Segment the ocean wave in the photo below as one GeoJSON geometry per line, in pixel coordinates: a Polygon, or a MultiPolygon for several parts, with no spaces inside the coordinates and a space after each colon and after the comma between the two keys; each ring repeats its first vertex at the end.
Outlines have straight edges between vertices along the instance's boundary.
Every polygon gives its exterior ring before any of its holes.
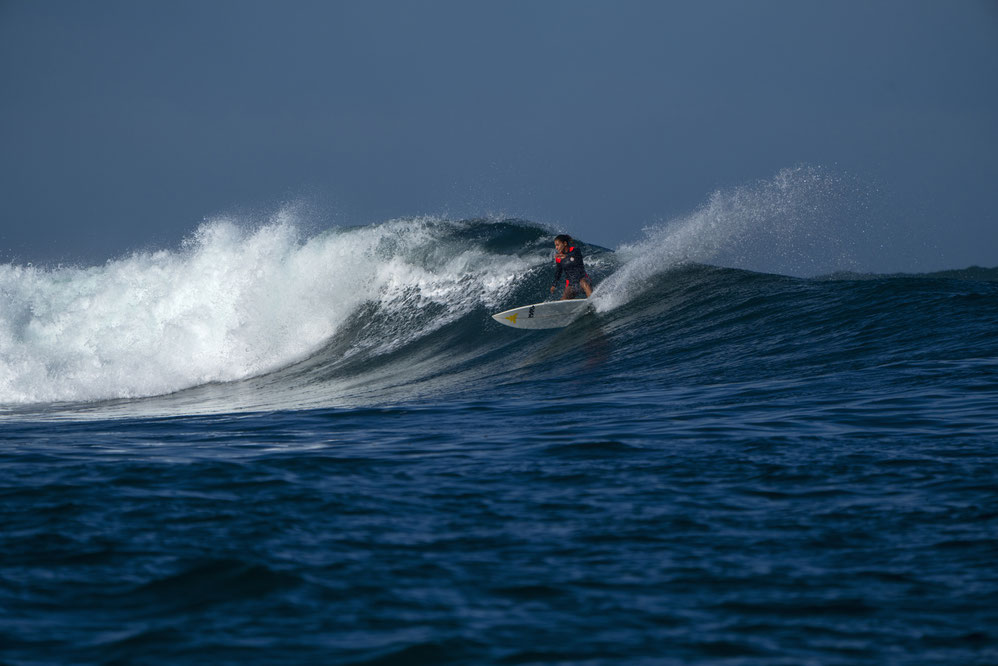
{"type": "Polygon", "coordinates": [[[414,218],[305,234],[293,210],[283,210],[263,221],[219,219],[206,222],[176,250],[136,253],[93,267],[0,266],[0,412],[129,413],[197,413],[368,404],[426,398],[441,393],[476,396],[486,387],[565,379],[567,370],[557,360],[582,356],[587,368],[611,358],[622,372],[639,378],[654,369],[703,381],[724,375],[735,358],[740,372],[765,374],[767,366],[816,370],[878,352],[877,363],[925,353],[923,348],[967,353],[949,329],[963,316],[975,324],[964,333],[978,346],[990,339],[979,326],[980,313],[994,302],[989,290],[998,269],[973,268],[916,277],[852,273],[846,252],[830,259],[845,244],[819,238],[821,201],[835,196],[837,185],[817,170],[783,171],[774,181],[715,195],[703,209],[666,225],[647,229],[643,240],[611,251],[579,240],[597,288],[592,299],[597,313],[560,332],[526,333],[501,327],[488,317],[492,312],[549,298],[552,229],[522,220],[414,218]]]}

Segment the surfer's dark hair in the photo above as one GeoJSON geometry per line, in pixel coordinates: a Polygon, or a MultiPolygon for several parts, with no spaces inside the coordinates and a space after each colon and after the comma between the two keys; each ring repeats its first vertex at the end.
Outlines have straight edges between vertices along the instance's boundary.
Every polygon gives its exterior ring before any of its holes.
{"type": "Polygon", "coordinates": [[[572,239],[569,235],[565,234],[561,234],[555,237],[555,241],[560,241],[564,243],[569,243],[573,240],[572,239]]]}

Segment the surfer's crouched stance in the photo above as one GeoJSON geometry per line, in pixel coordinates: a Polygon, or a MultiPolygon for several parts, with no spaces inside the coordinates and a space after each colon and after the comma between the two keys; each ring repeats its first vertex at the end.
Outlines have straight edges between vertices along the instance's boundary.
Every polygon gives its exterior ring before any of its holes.
{"type": "Polygon", "coordinates": [[[561,300],[566,300],[574,298],[576,294],[576,287],[581,286],[585,293],[587,298],[592,295],[592,285],[583,265],[583,255],[578,247],[571,246],[571,236],[562,233],[554,239],[556,269],[554,283],[551,287],[551,293],[554,293],[564,272],[565,278],[564,291],[561,300]]]}

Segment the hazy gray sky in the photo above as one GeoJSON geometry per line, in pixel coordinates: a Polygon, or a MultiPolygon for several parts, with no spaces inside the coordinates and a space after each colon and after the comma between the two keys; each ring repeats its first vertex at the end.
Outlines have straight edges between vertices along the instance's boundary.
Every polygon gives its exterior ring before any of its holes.
{"type": "Polygon", "coordinates": [[[289,200],[309,201],[319,225],[360,224],[423,213],[462,217],[504,213],[552,225],[608,247],[639,238],[641,227],[693,211],[717,189],[740,186],[804,162],[851,175],[883,197],[879,222],[897,237],[918,238],[919,269],[998,264],[998,3],[993,0],[597,2],[571,1],[450,2],[24,1],[0,1],[0,260],[100,262],[130,250],[175,246],[207,216],[272,210],[289,200]]]}

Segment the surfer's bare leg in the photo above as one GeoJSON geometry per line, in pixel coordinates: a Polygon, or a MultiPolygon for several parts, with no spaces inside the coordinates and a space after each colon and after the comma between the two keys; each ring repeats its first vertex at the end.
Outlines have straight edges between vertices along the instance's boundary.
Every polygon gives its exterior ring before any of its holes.
{"type": "Polygon", "coordinates": [[[574,298],[574,291],[571,286],[571,285],[566,282],[566,283],[561,300],[569,300],[574,298]]]}
{"type": "Polygon", "coordinates": [[[585,293],[587,298],[591,297],[593,289],[588,279],[584,278],[579,281],[585,293]]]}

